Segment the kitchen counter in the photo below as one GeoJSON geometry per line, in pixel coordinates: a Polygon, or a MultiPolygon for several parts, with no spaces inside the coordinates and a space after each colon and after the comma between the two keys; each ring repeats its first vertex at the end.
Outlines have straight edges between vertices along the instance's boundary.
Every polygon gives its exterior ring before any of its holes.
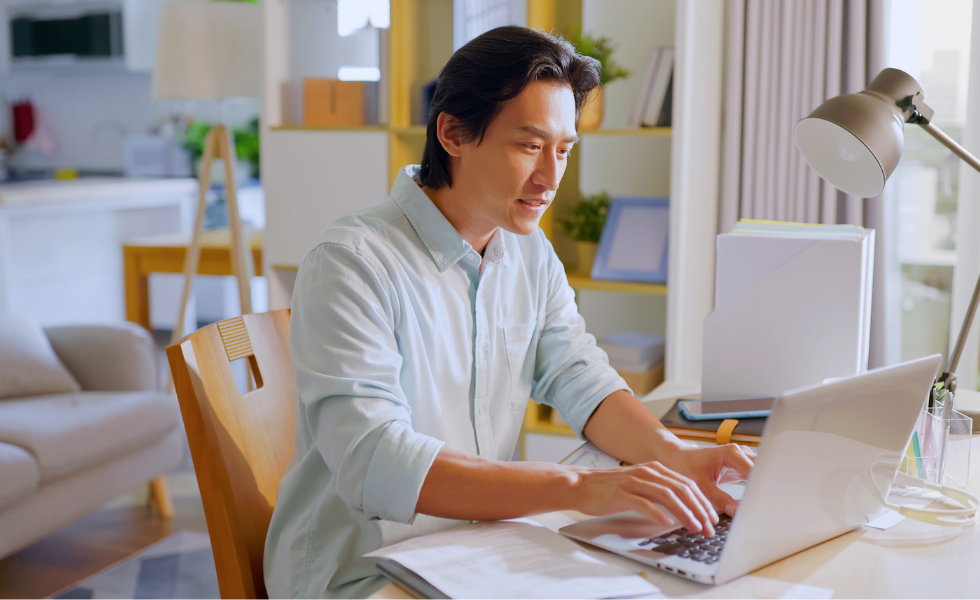
{"type": "Polygon", "coordinates": [[[0,209],[7,207],[20,207],[59,204],[72,204],[82,202],[116,200],[160,194],[170,195],[177,194],[193,194],[197,189],[197,181],[189,178],[171,179],[143,179],[119,177],[85,177],[77,179],[59,180],[52,179],[5,183],[0,183],[0,209]]]}

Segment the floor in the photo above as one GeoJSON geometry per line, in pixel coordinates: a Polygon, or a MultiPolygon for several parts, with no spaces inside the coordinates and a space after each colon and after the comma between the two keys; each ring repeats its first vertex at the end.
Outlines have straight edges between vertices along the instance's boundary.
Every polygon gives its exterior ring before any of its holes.
{"type": "MultiPolygon", "coordinates": [[[[190,466],[184,470],[168,475],[167,480],[175,508],[175,516],[169,521],[148,508],[148,485],[142,485],[114,499],[99,509],[14,554],[0,560],[0,598],[44,598],[112,565],[179,530],[190,530],[206,533],[207,529],[196,478],[190,466]]],[[[157,331],[155,335],[160,358],[161,374],[167,367],[164,350],[170,339],[170,333],[157,331]]]]}
{"type": "Polygon", "coordinates": [[[121,560],[179,530],[207,532],[203,510],[192,472],[182,472],[168,477],[175,505],[175,517],[167,521],[149,509],[146,503],[147,486],[143,486],[115,499],[100,509],[87,515],[26,548],[0,561],[0,598],[44,598],[121,560]]]}

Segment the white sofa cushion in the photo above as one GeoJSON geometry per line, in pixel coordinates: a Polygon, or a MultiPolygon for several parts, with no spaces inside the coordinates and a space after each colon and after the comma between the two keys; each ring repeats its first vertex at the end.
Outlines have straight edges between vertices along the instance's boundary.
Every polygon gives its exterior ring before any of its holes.
{"type": "Polygon", "coordinates": [[[18,446],[0,443],[0,507],[27,493],[36,489],[39,481],[38,465],[32,456],[26,451],[18,446]]]}
{"type": "Polygon", "coordinates": [[[33,454],[39,464],[40,480],[44,481],[143,447],[156,441],[177,426],[180,418],[176,400],[171,396],[158,392],[82,392],[12,400],[0,401],[0,441],[20,446],[33,454]]]}
{"type": "Polygon", "coordinates": [[[0,313],[0,399],[80,391],[80,386],[59,360],[42,330],[28,321],[12,315],[0,313]]]}

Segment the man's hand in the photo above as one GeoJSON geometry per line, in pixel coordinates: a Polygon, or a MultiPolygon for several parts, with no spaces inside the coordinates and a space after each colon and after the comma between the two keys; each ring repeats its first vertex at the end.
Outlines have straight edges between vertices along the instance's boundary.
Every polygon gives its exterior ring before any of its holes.
{"type": "Polygon", "coordinates": [[[695,481],[669,468],[660,462],[650,462],[644,464],[609,470],[592,470],[576,468],[577,478],[573,486],[573,503],[576,510],[592,516],[601,516],[631,510],[667,526],[674,521],[654,504],[660,504],[669,511],[690,531],[712,536],[719,517],[712,504],[695,481]]]}
{"type": "Polygon", "coordinates": [[[754,465],[755,451],[748,447],[735,444],[702,448],[692,445],[682,448],[678,448],[664,458],[663,462],[677,472],[689,477],[711,502],[718,511],[722,511],[731,516],[735,515],[736,505],[735,499],[717,487],[722,484],[747,480],[749,472],[754,465]]]}

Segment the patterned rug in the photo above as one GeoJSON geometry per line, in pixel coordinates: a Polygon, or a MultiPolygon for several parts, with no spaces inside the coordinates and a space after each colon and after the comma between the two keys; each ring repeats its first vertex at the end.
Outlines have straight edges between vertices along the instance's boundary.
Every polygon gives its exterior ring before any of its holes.
{"type": "Polygon", "coordinates": [[[134,555],[101,571],[50,597],[76,599],[107,598],[199,598],[204,599],[220,597],[209,537],[205,534],[188,531],[179,531],[134,555]]]}

